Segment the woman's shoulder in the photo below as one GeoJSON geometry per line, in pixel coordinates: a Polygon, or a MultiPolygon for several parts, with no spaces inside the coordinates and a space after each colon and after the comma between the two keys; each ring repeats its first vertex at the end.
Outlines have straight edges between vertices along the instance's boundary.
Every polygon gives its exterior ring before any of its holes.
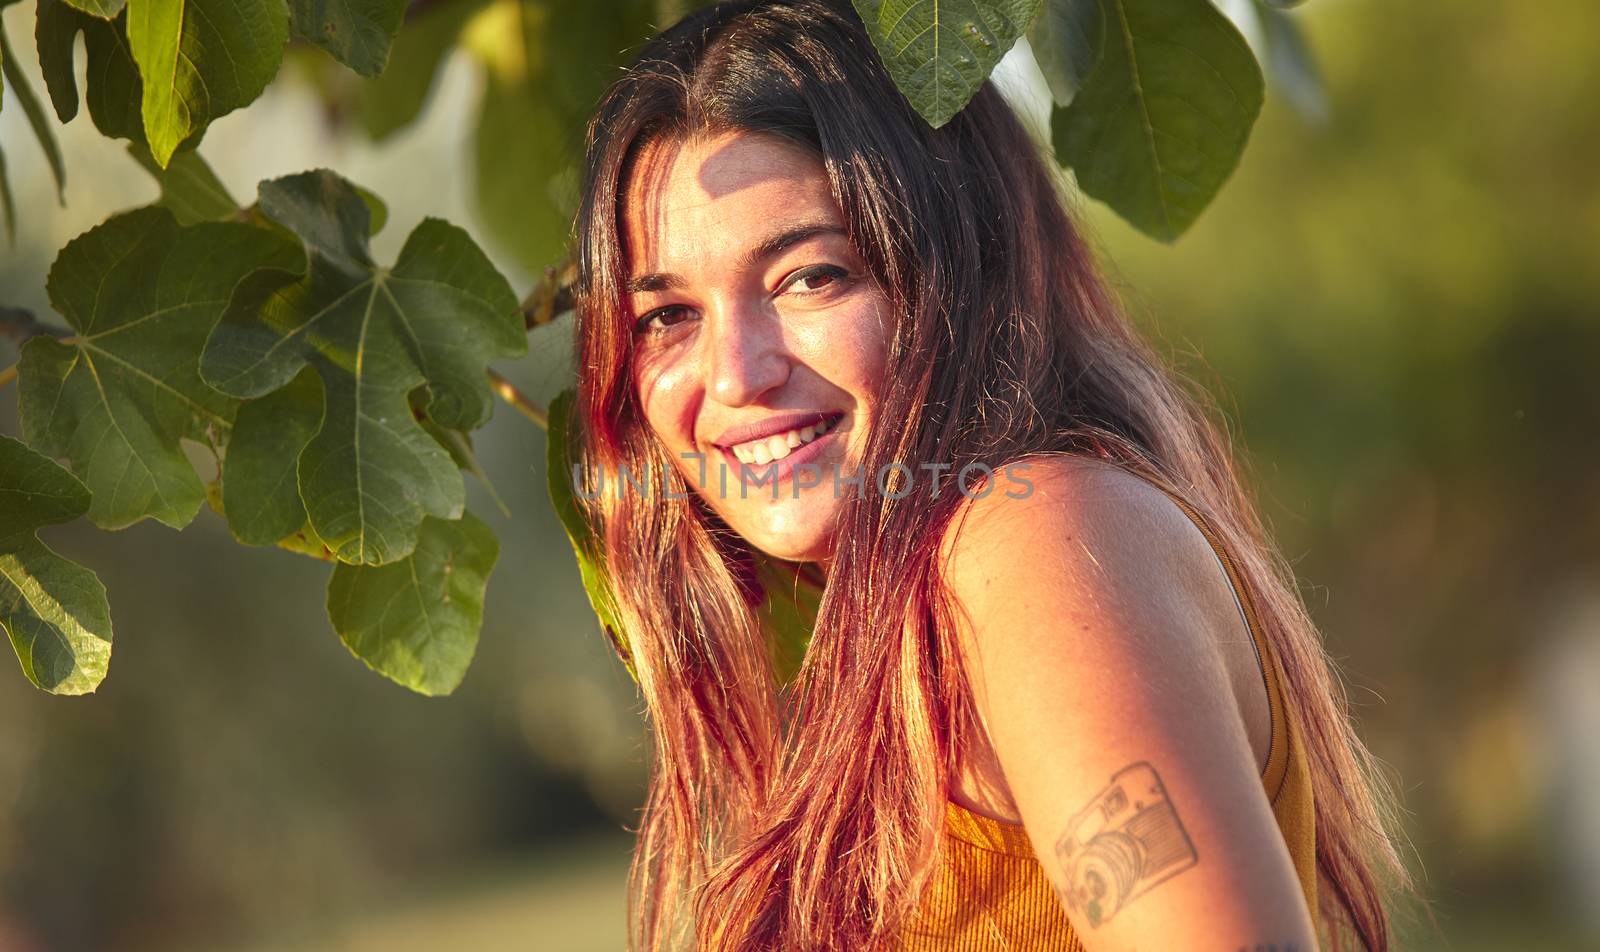
{"type": "MultiPolygon", "coordinates": [[[[1049,458],[1023,471],[1034,491],[1007,497],[995,492],[963,501],[964,525],[953,533],[946,582],[956,601],[957,640],[988,750],[1033,851],[1068,904],[1074,925],[1114,944],[1167,946],[1206,934],[1212,943],[1243,922],[1287,935],[1309,935],[1297,862],[1309,854],[1304,823],[1283,821],[1261,774],[1267,736],[1245,725],[1265,726],[1265,707],[1252,719],[1240,704],[1242,690],[1263,691],[1229,580],[1204,529],[1162,487],[1113,465],[1087,460],[1049,458]],[[1116,911],[1147,891],[1152,896],[1125,915],[1116,911]],[[1122,885],[1107,892],[1108,868],[1122,885]]],[[[1281,807],[1285,816],[1308,816],[1308,799],[1281,807]]],[[[990,823],[1002,843],[1022,840],[990,823]]]]}
{"type": "Polygon", "coordinates": [[[941,550],[947,571],[987,574],[1006,564],[1027,571],[1018,557],[1031,551],[1039,554],[1066,549],[1071,564],[1087,559],[1089,566],[1110,569],[1102,556],[1125,568],[1124,582],[1189,584],[1191,571],[1212,582],[1211,546],[1194,522],[1167,491],[1127,468],[1096,458],[1055,453],[1029,455],[995,468],[995,478],[969,491],[944,536],[941,550]]]}
{"type": "MultiPolygon", "coordinates": [[[[1201,526],[1162,487],[1118,465],[1095,459],[1054,454],[1023,458],[1007,473],[1012,486],[1026,479],[1032,491],[1006,496],[998,491],[966,498],[945,537],[942,576],[954,602],[958,644],[974,673],[980,710],[989,706],[984,695],[1005,694],[1012,706],[1028,695],[1072,708],[1088,704],[1151,712],[1205,709],[1220,719],[1214,723],[1240,726],[1248,747],[1262,755],[1270,737],[1257,657],[1231,582],[1201,526]]],[[[1148,730],[1182,729],[1157,718],[1144,726],[1148,730]]]]}

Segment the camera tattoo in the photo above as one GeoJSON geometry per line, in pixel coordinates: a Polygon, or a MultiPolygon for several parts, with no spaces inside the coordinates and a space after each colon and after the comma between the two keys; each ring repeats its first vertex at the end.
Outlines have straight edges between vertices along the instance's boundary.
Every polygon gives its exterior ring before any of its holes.
{"type": "Polygon", "coordinates": [[[1119,771],[1086,809],[1073,818],[1055,845],[1055,854],[1066,875],[1066,887],[1056,887],[1065,907],[1096,928],[1126,905],[1160,883],[1197,864],[1199,857],[1169,798],[1160,777],[1149,763],[1140,761],[1119,771]]]}

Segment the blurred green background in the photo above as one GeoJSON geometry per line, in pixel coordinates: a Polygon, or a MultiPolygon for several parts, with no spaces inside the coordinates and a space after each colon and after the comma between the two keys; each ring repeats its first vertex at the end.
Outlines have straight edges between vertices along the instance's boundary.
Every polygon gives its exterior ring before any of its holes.
{"type": "MultiPolygon", "coordinates": [[[[1588,1],[1406,5],[1367,0],[1313,0],[1299,16],[1320,59],[1330,109],[1320,122],[1293,112],[1274,88],[1237,173],[1193,231],[1169,248],[1140,237],[1092,202],[1081,211],[1130,310],[1227,415],[1239,454],[1347,681],[1362,733],[1391,770],[1405,807],[1406,849],[1429,905],[1405,920],[1401,949],[1600,948],[1600,282],[1600,6],[1588,1]]],[[[588,611],[567,544],[543,496],[543,432],[503,407],[477,441],[484,465],[512,513],[505,519],[474,483],[470,505],[502,538],[477,659],[459,691],[445,700],[417,697],[369,672],[338,643],[321,607],[327,567],[283,552],[243,549],[208,509],[181,536],[155,524],[107,534],[80,524],[44,533],[49,544],[100,573],[118,634],[111,674],[95,696],[57,699],[34,690],[15,669],[0,679],[0,950],[620,949],[625,871],[648,750],[639,700],[588,611]]],[[[517,155],[518,101],[482,63],[493,20],[477,25],[479,53],[449,52],[421,119],[375,145],[344,110],[325,73],[287,67],[259,102],[214,124],[202,151],[237,197],[249,198],[258,179],[329,165],[388,200],[392,223],[375,244],[385,261],[420,217],[439,214],[470,228],[520,289],[532,282],[491,182],[479,189],[473,131],[492,108],[497,131],[483,147],[517,155]]],[[[0,251],[0,301],[49,316],[43,278],[57,249],[110,213],[155,199],[154,182],[84,118],[60,130],[70,180],[63,209],[15,108],[0,117],[20,217],[17,243],[0,251]]],[[[541,401],[565,384],[570,328],[566,319],[533,335],[534,358],[499,368],[541,401]]],[[[3,10],[12,38],[32,35],[31,3],[3,10]]],[[[0,392],[0,431],[18,433],[14,386],[0,392]]]]}

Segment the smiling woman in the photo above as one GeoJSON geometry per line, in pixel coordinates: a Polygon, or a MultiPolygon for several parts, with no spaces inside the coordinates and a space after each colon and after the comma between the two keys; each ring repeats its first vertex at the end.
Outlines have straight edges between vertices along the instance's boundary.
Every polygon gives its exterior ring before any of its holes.
{"type": "Polygon", "coordinates": [[[631,272],[627,312],[635,316],[634,388],[648,426],[720,518],[751,545],[774,556],[797,561],[827,560],[840,501],[829,480],[796,480],[795,466],[808,464],[834,472],[858,471],[876,414],[890,332],[888,300],[852,246],[824,167],[814,154],[773,135],[734,132],[658,142],[642,151],[628,182],[623,253],[631,272]],[[724,493],[699,476],[706,463],[733,470],[741,489],[756,481],[770,482],[773,491],[724,493]]]}
{"type": "Polygon", "coordinates": [[[591,124],[577,229],[580,468],[671,473],[672,493],[585,496],[654,731],[654,766],[632,874],[632,945],[643,948],[776,949],[1312,949],[1318,941],[1388,947],[1379,877],[1400,874],[1369,765],[1287,567],[1266,538],[1217,426],[1118,312],[1069,218],[1055,171],[992,85],[935,130],[900,97],[845,0],[746,0],[706,7],[660,35],[607,94],[591,124]],[[827,581],[799,676],[780,684],[758,615],[765,597],[754,566],[768,557],[821,567],[827,581]]]}

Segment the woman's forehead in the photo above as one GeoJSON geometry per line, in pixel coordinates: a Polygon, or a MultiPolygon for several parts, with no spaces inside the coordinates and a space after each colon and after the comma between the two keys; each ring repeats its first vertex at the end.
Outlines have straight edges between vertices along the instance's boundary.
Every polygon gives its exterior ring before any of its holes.
{"type": "Polygon", "coordinates": [[[636,249],[641,260],[633,265],[638,269],[654,268],[653,259],[669,259],[734,249],[742,239],[755,240],[749,229],[759,225],[762,232],[785,219],[824,220],[844,225],[822,163],[805,149],[772,135],[742,132],[686,140],[658,139],[642,146],[624,188],[621,219],[625,255],[636,249]]]}

